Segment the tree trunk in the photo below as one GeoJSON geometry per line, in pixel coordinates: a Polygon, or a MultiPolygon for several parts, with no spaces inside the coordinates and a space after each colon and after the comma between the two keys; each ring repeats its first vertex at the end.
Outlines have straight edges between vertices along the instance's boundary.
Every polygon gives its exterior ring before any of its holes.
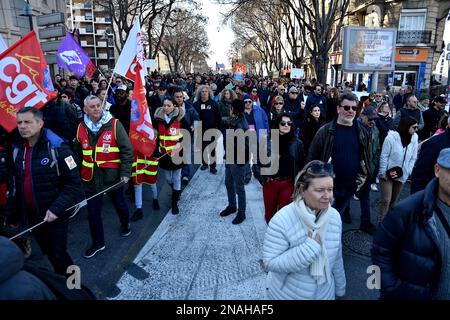
{"type": "Polygon", "coordinates": [[[322,84],[325,85],[326,81],[327,71],[329,59],[327,53],[323,53],[320,55],[318,55],[314,61],[314,64],[316,73],[317,81],[322,84]]]}

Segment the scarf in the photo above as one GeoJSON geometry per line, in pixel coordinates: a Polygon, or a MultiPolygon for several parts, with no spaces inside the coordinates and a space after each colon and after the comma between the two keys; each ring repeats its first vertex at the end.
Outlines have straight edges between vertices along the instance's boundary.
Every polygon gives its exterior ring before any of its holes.
{"type": "Polygon", "coordinates": [[[316,260],[310,265],[310,275],[316,280],[317,284],[324,284],[330,280],[330,269],[327,252],[325,245],[325,239],[328,223],[330,216],[328,212],[329,207],[319,213],[319,217],[317,221],[315,211],[306,206],[306,205],[303,199],[296,202],[300,219],[304,226],[307,234],[311,233],[311,237],[314,238],[319,233],[321,241],[321,252],[316,260]]]}
{"type": "Polygon", "coordinates": [[[84,121],[87,127],[95,134],[99,131],[101,127],[112,119],[112,115],[108,112],[107,111],[103,111],[102,116],[98,122],[94,124],[87,114],[84,115],[84,121]]]}

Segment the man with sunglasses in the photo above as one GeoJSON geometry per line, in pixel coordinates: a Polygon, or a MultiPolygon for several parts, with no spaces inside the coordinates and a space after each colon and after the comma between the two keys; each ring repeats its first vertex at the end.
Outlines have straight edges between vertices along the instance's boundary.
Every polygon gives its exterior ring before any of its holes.
{"type": "Polygon", "coordinates": [[[320,160],[327,163],[332,163],[336,177],[334,181],[334,201],[333,206],[342,216],[343,221],[347,223],[351,223],[351,218],[349,214],[344,215],[345,209],[349,206],[350,200],[355,193],[361,189],[364,184],[370,177],[370,171],[369,167],[370,159],[370,153],[369,148],[370,142],[368,134],[365,128],[355,119],[358,109],[357,105],[358,99],[356,95],[352,94],[345,94],[340,97],[337,109],[338,117],[333,121],[328,123],[319,129],[311,144],[307,158],[306,163],[312,160],[320,160]]]}
{"type": "Polygon", "coordinates": [[[321,113],[325,118],[326,116],[327,107],[326,96],[322,94],[322,86],[319,84],[315,84],[314,87],[314,93],[308,96],[305,106],[304,110],[306,114],[309,114],[312,105],[316,105],[320,107],[321,113]]]}

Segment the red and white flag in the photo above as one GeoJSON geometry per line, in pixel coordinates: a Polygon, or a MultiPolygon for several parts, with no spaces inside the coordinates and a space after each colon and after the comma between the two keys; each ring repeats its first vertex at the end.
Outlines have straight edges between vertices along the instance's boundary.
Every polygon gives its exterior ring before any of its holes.
{"type": "Polygon", "coordinates": [[[139,68],[141,73],[141,80],[144,81],[142,85],[145,85],[145,77],[147,74],[147,70],[144,65],[143,52],[144,54],[143,47],[141,37],[141,29],[139,20],[138,18],[130,31],[128,37],[117,61],[116,65],[114,69],[114,73],[121,75],[132,81],[135,81],[136,72],[139,68]],[[140,65],[138,68],[138,64],[140,65]]]}
{"type": "Polygon", "coordinates": [[[131,106],[130,125],[130,140],[134,149],[141,153],[145,156],[150,157],[153,153],[156,147],[156,139],[152,123],[146,98],[144,71],[144,63],[143,46],[139,26],[139,22],[136,22],[134,28],[138,25],[137,34],[130,33],[121,56],[121,58],[125,51],[127,55],[134,51],[134,66],[131,70],[135,71],[134,72],[132,79],[134,83],[131,106]],[[134,47],[127,46],[129,43],[133,43],[134,47]],[[130,37],[136,37],[131,42],[130,37]]]}
{"type": "Polygon", "coordinates": [[[32,106],[40,109],[50,101],[57,97],[57,93],[54,89],[51,79],[48,67],[38,40],[34,31],[31,31],[9,48],[0,54],[0,125],[10,132],[17,127],[16,118],[16,112],[23,107],[28,106],[32,106]]]}

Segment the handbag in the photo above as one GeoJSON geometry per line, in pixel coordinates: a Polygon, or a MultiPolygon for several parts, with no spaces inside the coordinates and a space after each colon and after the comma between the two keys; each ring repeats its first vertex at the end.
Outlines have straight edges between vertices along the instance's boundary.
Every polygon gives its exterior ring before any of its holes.
{"type": "Polygon", "coordinates": [[[408,147],[407,145],[404,154],[404,156],[402,164],[402,167],[398,166],[393,167],[387,170],[386,173],[386,177],[391,180],[395,180],[401,178],[403,175],[403,170],[402,168],[404,164],[408,147]]]}

